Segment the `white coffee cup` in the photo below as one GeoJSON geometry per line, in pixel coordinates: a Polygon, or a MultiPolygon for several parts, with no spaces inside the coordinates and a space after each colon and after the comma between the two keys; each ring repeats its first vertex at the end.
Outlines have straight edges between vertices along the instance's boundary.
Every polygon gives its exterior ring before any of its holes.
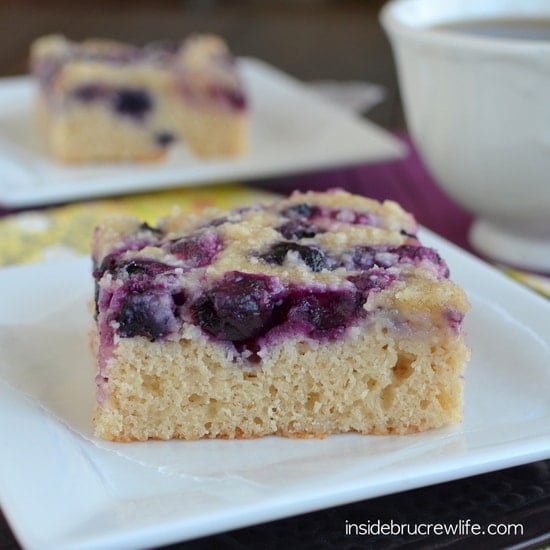
{"type": "Polygon", "coordinates": [[[544,19],[550,22],[550,1],[544,0],[392,0],[382,9],[381,22],[392,42],[408,129],[425,163],[443,189],[476,217],[470,233],[470,241],[477,250],[495,260],[531,269],[550,272],[550,40],[543,40],[481,36],[439,27],[457,22],[490,19],[544,19]]]}

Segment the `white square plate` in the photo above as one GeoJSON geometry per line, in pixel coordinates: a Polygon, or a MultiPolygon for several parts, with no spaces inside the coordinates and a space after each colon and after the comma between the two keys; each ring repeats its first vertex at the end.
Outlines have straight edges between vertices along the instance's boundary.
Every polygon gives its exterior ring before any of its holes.
{"type": "Polygon", "coordinates": [[[0,431],[3,440],[0,455],[0,503],[18,538],[26,548],[112,549],[158,546],[278,518],[494,470],[550,457],[550,303],[435,235],[423,231],[424,243],[436,247],[449,264],[453,278],[466,289],[473,307],[465,322],[473,357],[467,371],[465,421],[459,426],[408,436],[364,436],[349,434],[318,440],[295,440],[273,437],[244,441],[173,441],[124,444],[98,441],[92,437],[90,422],[94,390],[94,369],[86,338],[90,320],[87,303],[94,292],[87,258],[0,269],[0,431]]]}
{"type": "Polygon", "coordinates": [[[338,166],[394,159],[404,155],[404,146],[390,134],[371,123],[332,104],[296,80],[258,60],[240,59],[243,76],[251,100],[252,118],[249,153],[241,159],[218,159],[206,160],[193,157],[183,146],[175,147],[167,159],[158,163],[89,165],[64,165],[54,162],[48,155],[43,140],[36,127],[33,105],[35,85],[31,77],[0,78],[0,204],[13,207],[49,204],[62,201],[181,186],[246,180],[338,166]]]}

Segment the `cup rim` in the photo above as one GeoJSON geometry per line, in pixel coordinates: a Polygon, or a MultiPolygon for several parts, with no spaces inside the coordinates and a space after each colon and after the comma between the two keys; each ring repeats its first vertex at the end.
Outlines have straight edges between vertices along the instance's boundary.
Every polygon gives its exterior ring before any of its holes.
{"type": "MultiPolygon", "coordinates": [[[[448,0],[403,0],[391,0],[382,7],[379,16],[380,23],[389,35],[404,37],[427,44],[434,44],[465,49],[474,49],[478,51],[499,52],[530,52],[544,50],[550,50],[550,41],[539,39],[524,39],[509,37],[501,37],[481,36],[457,32],[451,32],[444,29],[433,28],[438,24],[446,21],[434,21],[431,27],[430,23],[414,26],[404,21],[399,16],[399,10],[408,4],[412,5],[416,4],[420,5],[425,4],[444,5],[448,0]]],[[[510,18],[520,15],[526,16],[522,10],[514,10],[510,3],[502,4],[502,18],[507,18],[504,14],[507,10],[510,18]]],[[[470,17],[466,16],[449,18],[448,22],[456,21],[479,20],[484,17],[470,17]]],[[[550,4],[545,4],[548,12],[543,15],[550,21],[550,4]]],[[[515,7],[524,6],[530,0],[523,0],[523,2],[515,7]]],[[[536,4],[541,4],[540,0],[535,0],[536,4]]],[[[491,19],[492,14],[488,14],[487,19],[491,19]]],[[[475,2],[479,6],[481,2],[475,2]]]]}

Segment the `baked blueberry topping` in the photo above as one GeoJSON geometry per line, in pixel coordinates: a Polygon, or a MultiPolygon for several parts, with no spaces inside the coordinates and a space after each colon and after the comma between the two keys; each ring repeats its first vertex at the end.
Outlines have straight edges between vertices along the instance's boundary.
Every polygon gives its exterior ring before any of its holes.
{"type": "Polygon", "coordinates": [[[254,361],[258,362],[261,339],[272,334],[275,338],[300,334],[318,338],[334,338],[340,336],[360,316],[365,314],[362,306],[366,299],[360,289],[326,290],[319,291],[306,288],[291,288],[283,291],[275,286],[275,279],[262,275],[233,272],[226,275],[220,283],[195,302],[191,307],[192,318],[203,330],[215,337],[235,343],[238,351],[249,351],[254,361]]]}
{"type": "Polygon", "coordinates": [[[151,96],[146,91],[138,89],[122,89],[117,91],[114,97],[114,108],[117,113],[140,120],[144,118],[147,113],[153,108],[153,102],[151,96]]]}
{"type": "Polygon", "coordinates": [[[356,247],[351,251],[342,255],[340,261],[340,265],[350,270],[368,270],[374,267],[384,268],[388,268],[399,264],[408,263],[416,265],[420,262],[427,261],[437,267],[438,275],[442,277],[449,277],[449,272],[448,267],[435,250],[427,247],[410,245],[403,245],[399,246],[383,246],[379,247],[361,246],[356,247]]]}
{"type": "Polygon", "coordinates": [[[310,205],[309,203],[299,203],[290,206],[282,210],[281,213],[284,216],[291,219],[298,218],[303,218],[310,219],[319,211],[319,207],[310,205]]]}
{"type": "Polygon", "coordinates": [[[288,314],[288,320],[293,328],[306,333],[313,333],[314,337],[327,335],[336,336],[346,328],[362,311],[361,307],[365,300],[360,293],[347,290],[340,290],[317,293],[302,291],[295,292],[288,298],[291,305],[288,314]]]}
{"type": "Polygon", "coordinates": [[[145,275],[151,278],[174,269],[173,267],[155,260],[145,258],[123,259],[120,254],[114,253],[105,257],[99,268],[94,271],[94,277],[99,280],[107,271],[117,278],[126,276],[131,277],[139,275],[145,275]]]}
{"type": "Polygon", "coordinates": [[[173,267],[155,260],[143,258],[137,258],[129,260],[121,258],[120,254],[114,253],[105,257],[100,266],[94,270],[93,275],[95,279],[95,315],[97,316],[99,308],[98,303],[100,292],[99,285],[99,281],[106,272],[110,272],[115,279],[128,279],[125,284],[125,289],[130,292],[142,292],[147,290],[153,284],[154,278],[159,275],[173,271],[173,267]]]}
{"type": "Polygon", "coordinates": [[[352,224],[371,225],[377,225],[377,222],[373,215],[363,212],[358,212],[350,208],[332,209],[306,203],[299,203],[290,206],[282,210],[281,214],[286,217],[292,219],[301,218],[309,220],[316,220],[325,219],[333,221],[352,224]]]}
{"type": "Polygon", "coordinates": [[[127,295],[120,309],[117,320],[119,324],[118,333],[121,337],[126,338],[137,336],[142,336],[154,340],[164,337],[177,329],[178,325],[174,315],[175,304],[169,293],[158,291],[151,291],[143,293],[131,293],[127,295]]]}
{"type": "Polygon", "coordinates": [[[344,255],[343,261],[343,265],[349,269],[366,270],[372,268],[375,264],[375,258],[377,250],[375,248],[368,246],[358,246],[348,255],[344,255]]]}
{"type": "Polygon", "coordinates": [[[192,314],[197,324],[207,332],[219,338],[236,342],[243,342],[255,337],[263,331],[271,316],[275,304],[272,285],[270,278],[265,276],[248,274],[237,272],[230,272],[224,276],[223,280],[192,306],[192,314]]]}
{"type": "Polygon", "coordinates": [[[352,224],[367,225],[371,225],[375,226],[377,225],[376,221],[372,215],[368,213],[357,212],[351,209],[340,209],[336,210],[330,210],[328,213],[328,217],[333,220],[341,222],[352,224]]]}
{"type": "Polygon", "coordinates": [[[107,271],[112,271],[113,267],[125,261],[120,258],[126,251],[138,251],[148,246],[153,246],[159,244],[159,239],[162,234],[161,230],[150,226],[146,222],[140,225],[138,233],[125,238],[121,244],[109,254],[105,256],[99,265],[94,265],[94,278],[99,279],[107,271]]]}
{"type": "Polygon", "coordinates": [[[297,240],[303,238],[311,238],[321,231],[318,227],[310,223],[306,220],[299,219],[295,219],[287,222],[276,228],[286,239],[293,240],[297,240]]]}
{"type": "Polygon", "coordinates": [[[416,264],[422,261],[428,261],[439,267],[440,276],[445,277],[449,277],[449,270],[446,264],[435,250],[431,248],[422,246],[404,245],[392,250],[398,254],[400,262],[408,262],[416,264]]]}
{"type": "Polygon", "coordinates": [[[307,245],[303,245],[293,242],[283,242],[274,243],[266,253],[260,256],[264,260],[269,263],[280,265],[284,263],[286,258],[289,253],[296,253],[307,266],[314,272],[318,272],[325,268],[329,267],[326,255],[322,250],[316,247],[307,245]]]}
{"type": "Polygon", "coordinates": [[[166,131],[160,131],[155,136],[155,141],[159,146],[163,148],[167,147],[176,141],[176,137],[173,133],[166,131]]]}
{"type": "Polygon", "coordinates": [[[155,260],[143,258],[136,258],[128,261],[121,266],[130,277],[143,274],[150,278],[153,278],[168,271],[173,270],[173,267],[155,260]]]}
{"type": "Polygon", "coordinates": [[[169,246],[169,251],[181,260],[184,260],[189,267],[203,267],[211,264],[219,252],[223,249],[223,245],[217,233],[211,232],[205,232],[205,233],[187,236],[171,243],[169,246]]]}

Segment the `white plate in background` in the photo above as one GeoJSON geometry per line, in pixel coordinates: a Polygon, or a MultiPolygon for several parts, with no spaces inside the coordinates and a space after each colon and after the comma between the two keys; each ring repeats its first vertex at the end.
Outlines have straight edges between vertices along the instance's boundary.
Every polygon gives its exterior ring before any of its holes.
{"type": "Polygon", "coordinates": [[[395,159],[404,155],[404,146],[389,133],[357,115],[335,106],[300,82],[259,60],[241,59],[243,78],[250,97],[252,117],[249,154],[239,159],[201,159],[194,157],[182,146],[177,146],[164,161],[156,163],[132,163],[93,165],[63,165],[52,160],[48,155],[45,144],[36,126],[33,105],[36,83],[29,77],[0,78],[0,204],[11,207],[36,206],[71,200],[192,185],[241,181],[347,165],[395,159]]]}

